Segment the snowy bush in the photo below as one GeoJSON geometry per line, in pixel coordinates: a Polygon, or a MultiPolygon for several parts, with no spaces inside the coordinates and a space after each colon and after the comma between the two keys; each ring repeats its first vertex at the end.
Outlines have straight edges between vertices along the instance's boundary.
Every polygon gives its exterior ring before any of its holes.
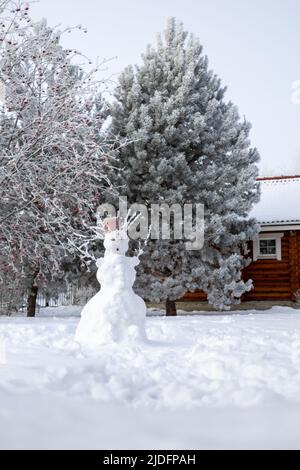
{"type": "Polygon", "coordinates": [[[20,279],[19,282],[11,283],[0,283],[0,315],[10,315],[14,313],[18,312],[23,303],[24,299],[24,293],[25,291],[23,282],[22,284],[22,279],[20,279]]]}
{"type": "Polygon", "coordinates": [[[79,287],[74,289],[73,298],[73,305],[80,305],[84,306],[96,293],[99,288],[95,290],[95,287],[91,286],[88,286],[84,287],[79,287]]]}
{"type": "Polygon", "coordinates": [[[293,296],[294,298],[295,303],[299,305],[300,305],[300,289],[298,289],[294,294],[293,296]]]}

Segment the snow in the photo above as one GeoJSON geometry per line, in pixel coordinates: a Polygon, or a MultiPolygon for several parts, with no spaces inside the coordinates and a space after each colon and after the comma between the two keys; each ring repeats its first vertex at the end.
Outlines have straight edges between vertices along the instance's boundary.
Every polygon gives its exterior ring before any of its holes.
{"type": "Polygon", "coordinates": [[[291,179],[278,179],[261,181],[261,200],[253,209],[249,216],[255,217],[261,224],[290,222],[291,223],[300,222],[300,212],[299,208],[300,192],[300,177],[296,177],[291,179]]]}
{"type": "Polygon", "coordinates": [[[6,359],[0,366],[0,448],[5,449],[19,448],[28,449],[119,448],[123,449],[154,448],[160,449],[273,448],[300,448],[300,311],[284,307],[278,307],[266,312],[247,311],[243,313],[184,315],[173,318],[158,316],[148,316],[146,322],[148,342],[135,344],[110,344],[87,352],[73,339],[79,319],[79,307],[44,308],[38,318],[0,317],[0,340],[6,359]]]}

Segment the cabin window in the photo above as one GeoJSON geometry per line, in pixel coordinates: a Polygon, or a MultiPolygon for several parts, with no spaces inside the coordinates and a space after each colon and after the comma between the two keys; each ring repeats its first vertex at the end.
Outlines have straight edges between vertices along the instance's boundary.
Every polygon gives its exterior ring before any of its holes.
{"type": "Polygon", "coordinates": [[[279,261],[282,259],[281,248],[281,240],[284,235],[283,233],[279,233],[269,234],[261,233],[258,238],[253,241],[253,260],[255,261],[259,259],[274,259],[279,261]]]}
{"type": "Polygon", "coordinates": [[[271,256],[275,256],[276,254],[276,239],[262,239],[264,240],[259,240],[259,256],[267,256],[265,255],[271,256]]]}

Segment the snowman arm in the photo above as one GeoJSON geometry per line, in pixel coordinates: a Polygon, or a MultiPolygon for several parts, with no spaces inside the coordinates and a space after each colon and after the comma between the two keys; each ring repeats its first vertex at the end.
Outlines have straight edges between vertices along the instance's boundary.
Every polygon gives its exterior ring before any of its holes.
{"type": "Polygon", "coordinates": [[[141,242],[139,242],[139,249],[137,255],[138,260],[143,253],[144,253],[144,249],[147,245],[151,234],[151,223],[148,231],[147,237],[144,241],[143,248],[141,242]]]}

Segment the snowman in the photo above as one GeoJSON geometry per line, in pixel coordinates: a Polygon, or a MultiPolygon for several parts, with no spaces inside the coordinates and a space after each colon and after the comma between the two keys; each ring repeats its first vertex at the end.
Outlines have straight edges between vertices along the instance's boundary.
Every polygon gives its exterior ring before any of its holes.
{"type": "Polygon", "coordinates": [[[136,276],[135,268],[139,263],[138,257],[127,257],[126,253],[128,249],[128,237],[125,228],[120,228],[117,219],[107,219],[104,223],[104,244],[105,250],[104,257],[97,260],[97,279],[101,286],[100,291],[93,297],[89,301],[82,310],[81,318],[76,331],[75,340],[84,345],[100,345],[131,340],[146,340],[145,327],[146,307],[143,299],[136,295],[132,289],[136,276]]]}

